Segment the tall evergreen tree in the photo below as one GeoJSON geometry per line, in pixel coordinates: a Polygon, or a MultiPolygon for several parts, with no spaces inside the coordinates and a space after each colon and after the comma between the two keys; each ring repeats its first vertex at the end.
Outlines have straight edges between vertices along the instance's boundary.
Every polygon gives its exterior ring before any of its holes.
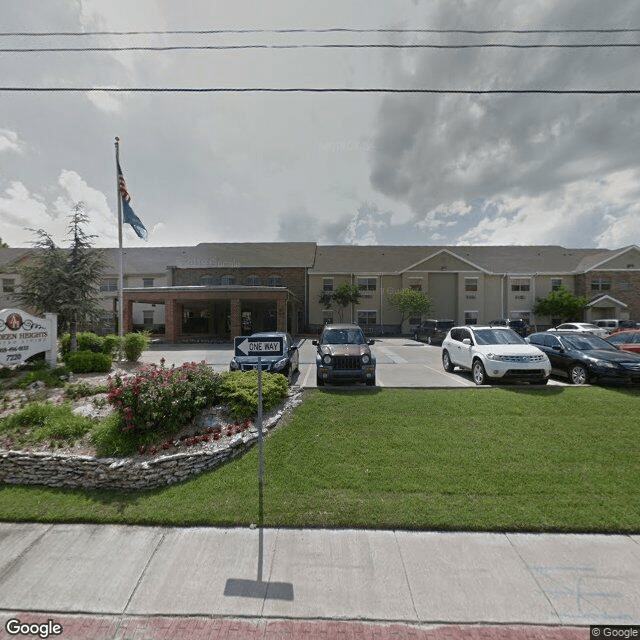
{"type": "Polygon", "coordinates": [[[68,235],[71,243],[67,250],[57,247],[50,234],[42,229],[34,230],[38,238],[32,243],[36,251],[31,258],[21,269],[21,286],[18,295],[20,302],[37,313],[53,312],[58,314],[58,326],[61,331],[69,330],[71,337],[71,350],[75,351],[77,347],[76,335],[79,322],[89,322],[97,320],[100,315],[99,302],[100,298],[99,287],[105,266],[102,252],[91,247],[94,235],[88,235],[83,228],[88,222],[83,203],[77,203],[70,217],[68,235]]]}

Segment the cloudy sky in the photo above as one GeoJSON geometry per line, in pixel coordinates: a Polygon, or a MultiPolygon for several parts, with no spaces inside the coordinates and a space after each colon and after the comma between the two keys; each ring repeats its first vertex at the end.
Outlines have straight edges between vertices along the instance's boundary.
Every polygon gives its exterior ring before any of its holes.
{"type": "MultiPolygon", "coordinates": [[[[73,204],[83,201],[99,246],[117,246],[117,205],[114,138],[120,136],[120,159],[135,211],[149,231],[149,245],[188,245],[204,242],[255,241],[314,241],[323,244],[559,244],[571,247],[618,247],[640,243],[640,95],[509,95],[342,93],[209,93],[0,92],[0,237],[11,246],[28,246],[35,236],[27,228],[44,228],[62,244],[73,204]]],[[[640,47],[556,48],[308,48],[320,44],[533,44],[640,43],[640,32],[612,33],[506,34],[416,33],[410,29],[461,30],[640,29],[640,4],[635,0],[329,0],[319,2],[244,0],[46,0],[0,0],[3,32],[43,32],[257,30],[251,33],[59,36],[0,36],[0,48],[264,45],[308,45],[304,48],[266,48],[154,51],[0,52],[1,87],[260,87],[486,89],[640,89],[640,47]],[[369,30],[395,28],[405,32],[310,32],[337,27],[369,30]],[[302,29],[295,33],[274,33],[281,29],[302,29]]],[[[124,246],[144,245],[129,228],[125,230],[124,246]]]]}

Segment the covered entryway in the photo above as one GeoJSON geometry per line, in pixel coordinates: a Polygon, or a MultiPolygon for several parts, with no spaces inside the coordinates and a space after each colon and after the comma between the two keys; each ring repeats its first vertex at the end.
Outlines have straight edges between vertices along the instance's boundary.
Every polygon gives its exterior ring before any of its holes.
{"type": "Polygon", "coordinates": [[[217,342],[231,340],[234,336],[250,334],[257,331],[277,330],[298,333],[297,320],[303,304],[285,287],[222,287],[191,286],[183,287],[131,288],[124,290],[124,329],[126,333],[133,329],[132,312],[134,303],[165,304],[165,337],[168,342],[187,342],[192,340],[217,342]]]}

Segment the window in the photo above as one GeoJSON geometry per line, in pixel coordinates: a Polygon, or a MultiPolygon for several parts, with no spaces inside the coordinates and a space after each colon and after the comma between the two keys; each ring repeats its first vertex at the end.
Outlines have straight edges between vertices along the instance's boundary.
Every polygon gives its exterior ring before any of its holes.
{"type": "Polygon", "coordinates": [[[144,326],[152,326],[154,323],[154,317],[153,319],[154,314],[153,310],[148,310],[143,311],[143,322],[144,326]]]}
{"type": "Polygon", "coordinates": [[[551,279],[551,287],[552,291],[558,291],[562,286],[562,279],[551,279]]]}
{"type": "Polygon", "coordinates": [[[521,279],[511,279],[511,292],[526,292],[530,291],[530,278],[523,278],[521,279]]]}
{"type": "Polygon", "coordinates": [[[250,286],[260,286],[261,284],[261,278],[257,276],[253,275],[249,276],[245,279],[245,285],[250,286]]]}
{"type": "Polygon", "coordinates": [[[619,291],[626,291],[630,290],[630,283],[627,281],[620,281],[617,283],[617,287],[619,291]]]}
{"type": "Polygon", "coordinates": [[[422,278],[410,278],[409,281],[409,287],[411,290],[422,291],[422,278]]]}
{"type": "Polygon", "coordinates": [[[100,291],[117,291],[118,287],[118,282],[117,278],[105,278],[102,282],[100,286],[100,291]]]}
{"type": "Polygon", "coordinates": [[[15,280],[13,279],[7,279],[3,278],[2,281],[2,291],[5,293],[15,293],[15,280]]]}
{"type": "Polygon", "coordinates": [[[358,278],[358,287],[360,291],[364,292],[375,291],[377,287],[377,278],[358,278]]]}
{"type": "Polygon", "coordinates": [[[611,288],[611,281],[607,279],[601,278],[595,278],[591,283],[591,291],[609,291],[611,288]]]}
{"type": "Polygon", "coordinates": [[[147,288],[149,287],[153,287],[154,285],[154,279],[152,278],[143,278],[143,287],[147,288]]]}
{"type": "Polygon", "coordinates": [[[234,276],[230,275],[226,275],[221,277],[221,285],[224,286],[232,286],[235,284],[235,280],[234,276]]]}
{"type": "Polygon", "coordinates": [[[323,310],[322,314],[322,318],[323,324],[329,324],[333,323],[333,311],[331,310],[323,310]]]}
{"type": "Polygon", "coordinates": [[[275,276],[269,276],[267,280],[267,286],[272,287],[282,287],[283,285],[282,277],[277,275],[275,276]]]}
{"type": "Polygon", "coordinates": [[[478,278],[465,278],[464,281],[465,292],[477,292],[478,290],[478,278]]]}
{"type": "Polygon", "coordinates": [[[332,292],[333,290],[334,281],[333,278],[323,278],[323,285],[322,290],[326,292],[332,292]]]}
{"type": "Polygon", "coordinates": [[[464,324],[470,325],[474,325],[478,324],[478,320],[479,312],[477,311],[464,311],[464,324]]]}
{"type": "Polygon", "coordinates": [[[374,310],[358,310],[358,324],[362,326],[367,325],[372,325],[376,324],[377,320],[377,312],[374,310]]]}

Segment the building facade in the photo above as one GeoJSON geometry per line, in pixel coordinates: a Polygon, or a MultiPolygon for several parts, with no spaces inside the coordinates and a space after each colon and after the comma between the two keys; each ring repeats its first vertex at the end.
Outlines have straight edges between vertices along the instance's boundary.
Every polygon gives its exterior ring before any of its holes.
{"type": "MultiPolygon", "coordinates": [[[[124,331],[147,329],[171,342],[194,341],[228,341],[234,336],[265,330],[317,333],[327,321],[354,321],[372,333],[407,333],[420,317],[406,318],[401,325],[401,315],[392,308],[388,298],[400,289],[411,288],[424,292],[433,302],[429,317],[479,325],[500,318],[525,318],[530,324],[545,329],[565,319],[534,316],[534,303],[561,286],[590,300],[583,320],[610,318],[640,320],[640,247],[630,246],[618,250],[570,249],[558,246],[375,246],[325,245],[294,243],[203,243],[193,247],[145,247],[124,249],[124,331]],[[321,298],[345,282],[358,286],[361,302],[346,308],[324,305],[321,298]]],[[[20,264],[29,259],[30,249],[0,249],[0,308],[15,306],[20,284],[20,264]]],[[[105,316],[104,332],[115,331],[117,314],[119,250],[102,249],[108,265],[100,288],[105,316]]]]}

